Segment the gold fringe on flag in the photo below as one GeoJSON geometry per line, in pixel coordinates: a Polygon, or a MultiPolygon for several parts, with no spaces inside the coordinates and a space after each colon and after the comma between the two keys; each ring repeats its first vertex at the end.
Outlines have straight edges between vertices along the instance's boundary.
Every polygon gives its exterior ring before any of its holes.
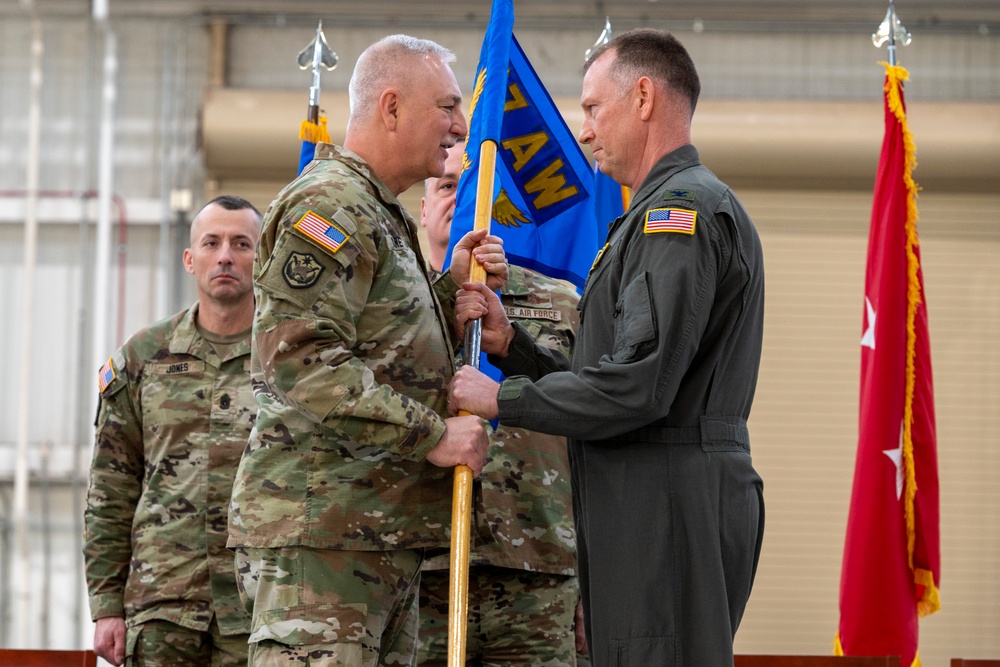
{"type": "Polygon", "coordinates": [[[912,178],[912,171],[917,165],[915,142],[908,126],[900,92],[902,84],[909,77],[907,69],[883,62],[887,76],[885,87],[888,108],[895,116],[902,130],[904,149],[904,185],[907,192],[906,247],[908,276],[907,311],[906,375],[903,428],[903,458],[905,474],[904,491],[908,562],[914,576],[914,582],[924,588],[923,596],[918,602],[918,614],[922,617],[938,611],[940,607],[939,593],[934,583],[932,574],[926,570],[913,568],[913,554],[915,539],[915,516],[914,503],[916,488],[912,433],[915,376],[916,312],[922,301],[919,277],[920,262],[915,250],[919,244],[916,226],[918,215],[916,199],[919,188],[912,178]]]}

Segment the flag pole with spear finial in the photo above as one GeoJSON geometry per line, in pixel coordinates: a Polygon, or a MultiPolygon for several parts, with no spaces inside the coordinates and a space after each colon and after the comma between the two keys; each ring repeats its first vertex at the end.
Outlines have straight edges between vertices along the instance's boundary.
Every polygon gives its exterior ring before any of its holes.
{"type": "Polygon", "coordinates": [[[605,24],[603,29],[593,46],[586,50],[584,56],[585,62],[589,60],[593,52],[598,48],[609,42],[612,37],[612,28],[610,22],[610,18],[606,16],[605,24]]]}
{"type": "Polygon", "coordinates": [[[889,0],[889,4],[886,15],[877,32],[872,35],[873,44],[877,47],[881,47],[884,43],[888,42],[888,62],[890,66],[896,66],[896,49],[897,39],[904,47],[911,42],[911,35],[901,23],[895,11],[893,0],[889,0]]]}
{"type": "Polygon", "coordinates": [[[317,27],[315,37],[297,56],[297,62],[301,70],[311,70],[312,76],[309,92],[309,104],[306,118],[300,126],[300,138],[302,142],[298,174],[313,160],[316,143],[331,141],[327,129],[327,119],[320,114],[321,68],[331,71],[337,66],[338,60],[337,54],[327,44],[320,19],[317,27]]]}
{"type": "MultiPolygon", "coordinates": [[[[463,163],[471,157],[477,164],[473,230],[490,229],[492,215],[497,154],[506,98],[510,43],[513,39],[513,0],[493,0],[476,74],[469,120],[469,135],[466,141],[467,155],[463,157],[463,163]]],[[[454,468],[450,554],[449,606],[447,656],[447,667],[465,667],[466,657],[473,475],[470,467],[460,464],[454,468]]],[[[465,362],[479,370],[481,349],[481,319],[471,321],[465,335],[465,362]]],[[[486,270],[474,258],[470,258],[470,282],[486,282],[486,270]]],[[[459,415],[471,414],[460,410],[459,415]]]]}

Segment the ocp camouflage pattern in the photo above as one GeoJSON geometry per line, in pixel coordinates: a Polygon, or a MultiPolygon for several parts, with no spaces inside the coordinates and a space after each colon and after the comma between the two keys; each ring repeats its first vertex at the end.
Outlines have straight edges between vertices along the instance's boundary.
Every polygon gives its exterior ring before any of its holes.
{"type": "MultiPolygon", "coordinates": [[[[466,656],[470,665],[530,665],[534,667],[576,667],[574,624],[576,605],[580,597],[577,577],[492,567],[471,567],[469,574],[469,601],[466,638],[466,656]]],[[[448,646],[450,573],[443,571],[425,571],[421,573],[419,646],[416,664],[422,667],[446,667],[450,664],[448,646]]]]}
{"type": "Polygon", "coordinates": [[[250,639],[250,665],[287,666],[315,665],[338,667],[346,665],[410,665],[417,646],[419,568],[422,550],[344,551],[293,546],[275,549],[235,548],[235,561],[245,596],[256,612],[250,639]]]}
{"type": "MultiPolygon", "coordinates": [[[[473,500],[478,539],[471,552],[471,563],[565,575],[576,575],[576,540],[572,512],[571,487],[565,438],[500,425],[491,435],[489,453],[473,500]]],[[[541,345],[560,352],[569,358],[579,321],[576,307],[579,297],[570,287],[536,272],[511,265],[509,280],[500,293],[509,320],[518,322],[541,345]]],[[[424,569],[448,568],[448,556],[438,556],[425,563],[424,569]]]]}
{"type": "Polygon", "coordinates": [[[235,579],[232,553],[226,549],[228,506],[234,473],[252,427],[256,408],[249,380],[250,338],[229,347],[226,359],[221,359],[196,329],[197,306],[136,333],[112,358],[115,376],[102,393],[85,515],[84,555],[92,618],[124,615],[130,627],[155,618],[196,630],[206,630],[214,612],[223,635],[249,632],[250,618],[240,602],[235,579]]]}
{"type": "Polygon", "coordinates": [[[435,467],[424,458],[444,433],[448,383],[454,371],[450,312],[444,309],[434,289],[453,295],[457,287],[447,274],[432,289],[417,242],[416,223],[365,162],[348,150],[322,143],[310,168],[278,195],[266,213],[254,267],[256,305],[251,369],[258,408],[257,421],[237,473],[230,513],[230,546],[261,547],[303,546],[355,550],[407,549],[448,544],[453,469],[435,467]]]}

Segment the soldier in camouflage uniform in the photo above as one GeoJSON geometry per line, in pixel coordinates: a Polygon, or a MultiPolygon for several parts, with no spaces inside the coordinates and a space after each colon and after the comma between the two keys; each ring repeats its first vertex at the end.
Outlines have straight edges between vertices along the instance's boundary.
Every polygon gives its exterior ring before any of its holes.
{"type": "Polygon", "coordinates": [[[470,416],[447,418],[447,385],[453,373],[452,306],[457,285],[468,280],[472,255],[485,266],[493,289],[506,279],[507,269],[499,239],[472,232],[455,251],[456,276],[445,275],[432,286],[417,243],[417,226],[396,198],[406,188],[443,170],[448,148],[467,132],[459,88],[449,65],[454,55],[433,42],[397,35],[379,41],[360,56],[350,83],[351,111],[344,147],[318,144],[313,162],[269,206],[254,267],[256,303],[251,371],[258,405],[258,419],[237,473],[230,510],[230,546],[235,548],[242,591],[253,614],[250,659],[252,665],[410,665],[416,648],[418,571],[426,548],[447,546],[454,464],[466,464],[478,475],[485,459],[487,439],[482,420],[470,416]]]}
{"type": "Polygon", "coordinates": [[[98,655],[113,664],[146,665],[246,665],[250,619],[239,599],[231,552],[226,549],[228,506],[234,473],[257,412],[249,379],[250,331],[254,307],[251,268],[261,221],[260,213],[246,200],[224,195],[205,206],[191,223],[191,247],[184,251],[184,267],[195,276],[199,301],[190,309],[135,333],[100,371],[100,407],[85,518],[84,554],[92,617],[96,622],[94,648],[98,655]]]}
{"type": "MultiPolygon", "coordinates": [[[[484,665],[575,665],[574,614],[579,598],[569,470],[565,438],[501,426],[491,435],[489,454],[475,496],[476,529],[480,538],[470,555],[468,625],[465,656],[484,665]]],[[[533,271],[511,265],[509,279],[500,294],[508,316],[529,331],[536,342],[569,356],[578,324],[577,293],[564,284],[533,271]]],[[[443,554],[425,562],[421,576],[419,665],[426,667],[446,666],[449,593],[449,557],[443,554]]],[[[433,270],[440,271],[446,257],[458,180],[462,169],[463,144],[450,149],[443,177],[426,179],[420,219],[429,240],[428,261],[433,270]]]]}

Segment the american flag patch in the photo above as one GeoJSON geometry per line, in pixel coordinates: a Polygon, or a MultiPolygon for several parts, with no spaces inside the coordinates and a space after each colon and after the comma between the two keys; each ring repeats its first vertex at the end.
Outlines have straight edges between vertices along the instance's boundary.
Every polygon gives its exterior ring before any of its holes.
{"type": "Polygon", "coordinates": [[[116,376],[111,358],[106,362],[99,371],[99,391],[102,392],[109,386],[116,376]]]}
{"type": "Polygon", "coordinates": [[[299,221],[294,224],[294,228],[332,253],[336,253],[350,237],[333,224],[309,210],[299,221]]]}
{"type": "Polygon", "coordinates": [[[647,211],[644,228],[646,234],[665,232],[673,232],[694,235],[697,212],[688,209],[672,208],[659,208],[647,211]]]}

